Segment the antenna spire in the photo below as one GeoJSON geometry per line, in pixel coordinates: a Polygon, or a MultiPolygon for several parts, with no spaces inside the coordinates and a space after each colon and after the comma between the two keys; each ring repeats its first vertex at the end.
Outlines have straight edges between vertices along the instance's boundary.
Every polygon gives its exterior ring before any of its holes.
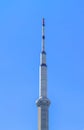
{"type": "Polygon", "coordinates": [[[45,51],[45,19],[43,17],[42,22],[42,51],[45,51]]]}
{"type": "Polygon", "coordinates": [[[49,124],[48,126],[49,122],[49,118],[48,117],[50,101],[47,96],[47,71],[46,58],[46,54],[44,46],[45,47],[44,45],[46,44],[44,44],[45,38],[44,30],[45,24],[44,18],[43,17],[42,24],[42,50],[40,56],[40,61],[39,76],[39,97],[36,102],[36,104],[38,108],[38,130],[49,130],[49,124]]]}

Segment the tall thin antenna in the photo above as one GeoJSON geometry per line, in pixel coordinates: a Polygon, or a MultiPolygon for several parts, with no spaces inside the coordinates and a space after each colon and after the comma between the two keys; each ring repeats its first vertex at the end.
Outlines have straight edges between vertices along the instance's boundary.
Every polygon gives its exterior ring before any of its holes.
{"type": "Polygon", "coordinates": [[[42,51],[45,51],[45,19],[43,17],[42,22],[42,51]]]}

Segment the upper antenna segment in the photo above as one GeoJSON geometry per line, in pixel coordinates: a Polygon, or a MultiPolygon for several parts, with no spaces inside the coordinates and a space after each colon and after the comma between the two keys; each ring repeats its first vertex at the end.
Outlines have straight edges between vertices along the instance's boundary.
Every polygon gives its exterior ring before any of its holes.
{"type": "Polygon", "coordinates": [[[45,26],[45,19],[43,17],[42,21],[42,25],[45,26]]]}
{"type": "Polygon", "coordinates": [[[45,25],[45,19],[43,17],[42,22],[42,51],[45,51],[45,27],[44,29],[45,25]]]}

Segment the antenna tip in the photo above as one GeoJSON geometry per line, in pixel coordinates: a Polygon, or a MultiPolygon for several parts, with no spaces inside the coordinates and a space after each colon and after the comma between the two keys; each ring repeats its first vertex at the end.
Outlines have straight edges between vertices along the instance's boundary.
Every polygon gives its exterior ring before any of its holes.
{"type": "Polygon", "coordinates": [[[42,25],[45,26],[45,19],[43,17],[42,21],[42,25]]]}

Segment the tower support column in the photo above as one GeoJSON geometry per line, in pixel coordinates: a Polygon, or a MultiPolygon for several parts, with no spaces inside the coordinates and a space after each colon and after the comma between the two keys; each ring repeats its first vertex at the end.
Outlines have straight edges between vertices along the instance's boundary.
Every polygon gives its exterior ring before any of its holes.
{"type": "Polygon", "coordinates": [[[49,118],[48,115],[49,117],[49,112],[48,111],[50,103],[49,99],[45,98],[42,98],[38,99],[36,103],[38,108],[38,130],[49,130],[48,127],[49,122],[48,124],[49,119],[48,121],[49,118]]]}
{"type": "Polygon", "coordinates": [[[48,107],[42,106],[44,107],[38,107],[38,130],[48,130],[48,107]]]}

